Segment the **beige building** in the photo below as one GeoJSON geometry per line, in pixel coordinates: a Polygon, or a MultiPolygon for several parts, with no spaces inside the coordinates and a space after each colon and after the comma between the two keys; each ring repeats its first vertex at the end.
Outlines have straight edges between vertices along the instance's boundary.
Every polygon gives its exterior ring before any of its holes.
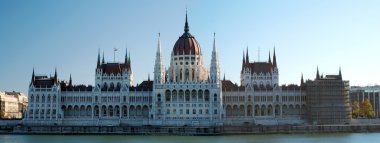
{"type": "Polygon", "coordinates": [[[0,92],[0,118],[3,119],[19,119],[23,117],[23,114],[26,109],[28,101],[27,97],[22,93],[18,92],[0,92]]]}

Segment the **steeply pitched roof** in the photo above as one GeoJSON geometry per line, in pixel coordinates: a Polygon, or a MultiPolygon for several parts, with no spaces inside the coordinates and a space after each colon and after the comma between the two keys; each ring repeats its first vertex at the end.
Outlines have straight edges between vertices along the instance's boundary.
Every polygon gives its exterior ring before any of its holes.
{"type": "Polygon", "coordinates": [[[252,73],[271,73],[273,70],[273,65],[271,63],[263,62],[256,62],[252,63],[249,63],[244,66],[249,68],[250,68],[250,69],[252,73]]]}
{"type": "Polygon", "coordinates": [[[101,64],[100,68],[102,69],[103,73],[105,73],[109,75],[112,74],[116,75],[117,74],[121,74],[122,76],[122,73],[125,69],[130,70],[130,65],[122,63],[104,63],[106,64],[101,64]]]}
{"type": "Polygon", "coordinates": [[[50,88],[54,85],[54,77],[42,76],[35,76],[35,80],[34,80],[33,84],[35,87],[50,88]]]}

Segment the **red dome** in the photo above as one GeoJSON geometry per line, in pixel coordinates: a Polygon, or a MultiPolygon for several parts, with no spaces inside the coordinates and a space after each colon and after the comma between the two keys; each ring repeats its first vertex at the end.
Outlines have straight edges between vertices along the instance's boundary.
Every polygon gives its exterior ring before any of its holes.
{"type": "Polygon", "coordinates": [[[201,53],[199,44],[195,38],[189,33],[184,33],[177,41],[174,46],[173,50],[173,54],[176,55],[200,55],[201,53]]]}
{"type": "Polygon", "coordinates": [[[182,36],[178,39],[174,46],[173,51],[172,50],[173,55],[200,55],[201,53],[199,44],[195,38],[189,33],[189,28],[187,18],[187,12],[186,14],[186,19],[184,28],[184,32],[182,36]]]}

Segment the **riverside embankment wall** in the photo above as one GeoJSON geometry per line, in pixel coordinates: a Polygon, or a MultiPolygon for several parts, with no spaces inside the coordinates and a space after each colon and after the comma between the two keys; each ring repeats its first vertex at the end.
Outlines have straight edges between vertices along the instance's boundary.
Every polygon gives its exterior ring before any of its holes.
{"type": "Polygon", "coordinates": [[[192,127],[188,126],[180,127],[173,127],[151,126],[23,126],[19,125],[15,126],[0,126],[0,133],[13,134],[104,134],[147,135],[221,135],[244,134],[288,134],[311,133],[346,133],[353,132],[351,133],[364,132],[380,132],[380,124],[369,124],[367,125],[277,125],[267,126],[263,125],[239,126],[231,126],[209,127],[192,127]]]}

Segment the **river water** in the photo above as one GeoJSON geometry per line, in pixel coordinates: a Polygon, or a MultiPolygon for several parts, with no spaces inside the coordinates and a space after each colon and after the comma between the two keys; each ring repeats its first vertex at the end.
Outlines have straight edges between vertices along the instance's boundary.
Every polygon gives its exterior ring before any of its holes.
{"type": "Polygon", "coordinates": [[[0,135],[0,143],[380,143],[380,133],[335,133],[333,134],[285,134],[263,135],[239,135],[217,136],[139,136],[117,135],[0,135]]]}

